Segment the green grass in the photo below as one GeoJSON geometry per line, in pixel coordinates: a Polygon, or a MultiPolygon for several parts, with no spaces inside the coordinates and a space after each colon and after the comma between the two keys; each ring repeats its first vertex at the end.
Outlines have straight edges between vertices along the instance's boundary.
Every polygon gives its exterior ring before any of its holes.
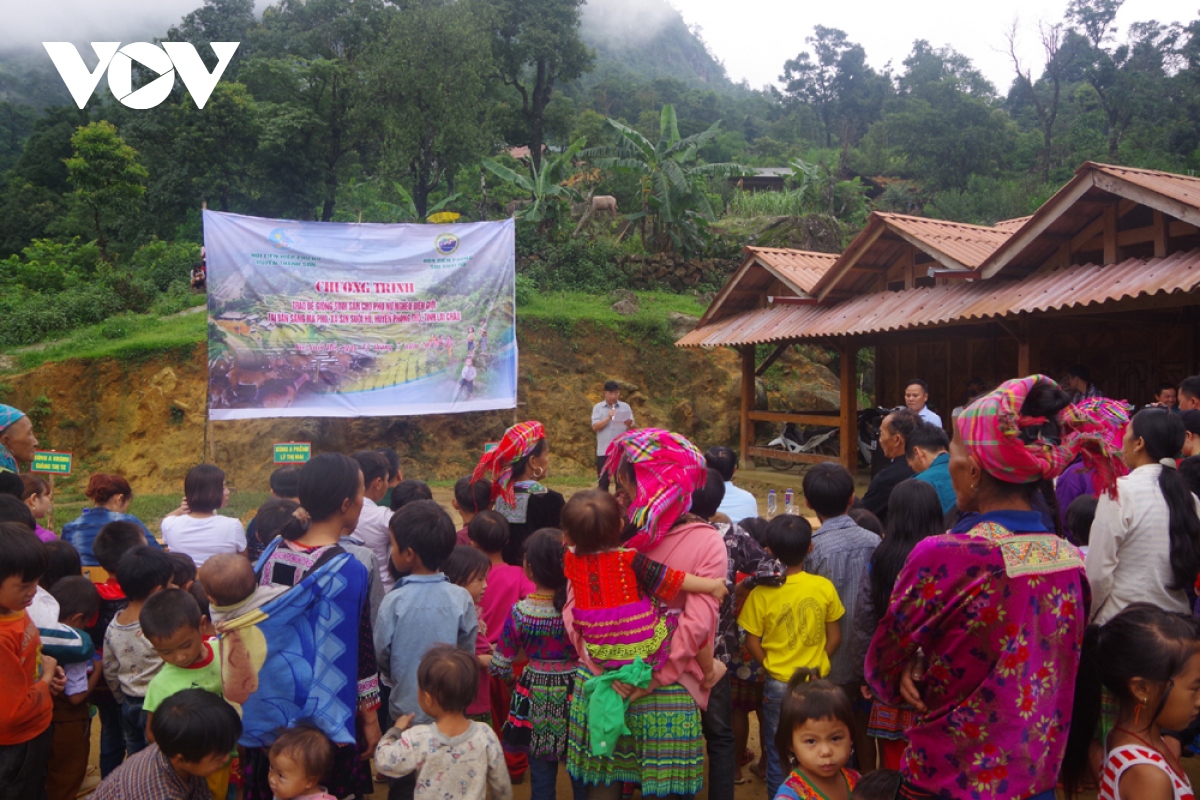
{"type": "Polygon", "coordinates": [[[85,359],[112,358],[121,360],[136,361],[157,353],[179,347],[188,347],[204,341],[206,334],[206,315],[202,312],[162,317],[151,315],[123,315],[109,319],[103,323],[79,329],[66,338],[41,345],[20,348],[10,351],[15,367],[20,370],[28,370],[47,362],[61,361],[74,358],[85,359]]]}
{"type": "MultiPolygon", "coordinates": [[[[162,518],[178,507],[183,493],[163,495],[135,495],[128,512],[142,521],[151,532],[161,537],[160,525],[162,518]]],[[[220,511],[222,515],[244,519],[255,510],[270,497],[269,492],[249,491],[231,491],[229,505],[220,511]]],[[[55,501],[53,525],[49,527],[61,535],[63,525],[78,517],[91,502],[87,500],[71,500],[62,502],[55,501]]]]}
{"type": "MultiPolygon", "coordinates": [[[[111,358],[128,361],[138,361],[167,350],[189,347],[204,341],[206,336],[206,314],[201,312],[160,317],[151,314],[118,316],[99,324],[79,329],[65,338],[46,343],[8,350],[13,371],[26,371],[46,363],[74,359],[111,358]]],[[[563,291],[531,294],[530,302],[517,308],[518,323],[541,323],[570,336],[574,324],[583,322],[597,324],[623,334],[670,343],[672,338],[666,324],[667,314],[673,311],[699,317],[706,309],[695,296],[665,292],[635,292],[641,308],[632,316],[623,316],[610,309],[614,299],[611,295],[563,291]]]]}

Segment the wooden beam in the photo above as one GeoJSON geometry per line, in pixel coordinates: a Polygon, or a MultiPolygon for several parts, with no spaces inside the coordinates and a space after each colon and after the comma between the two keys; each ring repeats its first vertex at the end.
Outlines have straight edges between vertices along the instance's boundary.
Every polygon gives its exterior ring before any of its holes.
{"type": "Polygon", "coordinates": [[[1072,237],[1068,243],[1069,248],[1071,252],[1076,252],[1084,249],[1086,244],[1091,240],[1102,235],[1105,227],[1105,215],[1101,214],[1084,228],[1072,237]]]}
{"type": "Polygon", "coordinates": [[[1161,211],[1167,215],[1200,227],[1200,208],[1174,199],[1111,175],[1096,173],[1093,178],[1095,186],[1116,195],[1133,200],[1152,209],[1161,211]]]}
{"type": "Polygon", "coordinates": [[[1030,320],[1026,319],[1017,321],[1018,365],[1017,373],[1018,377],[1024,377],[1032,374],[1031,366],[1030,343],[1030,320]]]}
{"type": "Polygon", "coordinates": [[[749,417],[752,422],[791,423],[804,426],[825,426],[832,427],[837,424],[840,418],[839,412],[831,412],[824,414],[814,412],[804,413],[793,413],[762,411],[751,411],[749,417]]]}
{"type": "Polygon", "coordinates": [[[740,348],[742,363],[741,400],[740,439],[740,463],[746,463],[749,456],[749,449],[754,437],[754,425],[749,417],[755,402],[755,347],[751,345],[745,345],[740,348]]]}
{"type": "Polygon", "coordinates": [[[1154,247],[1154,256],[1157,258],[1162,258],[1166,256],[1168,247],[1169,233],[1169,227],[1167,223],[1167,217],[1162,211],[1154,210],[1153,215],[1152,231],[1154,247]]]}
{"type": "Polygon", "coordinates": [[[790,345],[785,343],[777,346],[776,348],[755,371],[755,375],[761,377],[770,367],[786,350],[790,345]]]}
{"type": "Polygon", "coordinates": [[[839,457],[822,455],[813,453],[795,453],[758,446],[750,447],[749,455],[756,458],[779,460],[810,464],[831,463],[836,463],[840,461],[839,457]]]}
{"type": "Polygon", "coordinates": [[[1042,235],[1050,225],[1061,218],[1063,212],[1077,203],[1093,185],[1093,174],[1089,172],[1078,176],[1049,200],[1011,237],[986,259],[980,269],[985,279],[989,279],[996,275],[1000,270],[1042,235]]]}
{"type": "Polygon", "coordinates": [[[842,465],[853,474],[857,473],[858,459],[857,432],[857,346],[847,339],[840,348],[840,454],[842,465]]]}
{"type": "Polygon", "coordinates": [[[873,217],[868,220],[867,229],[863,231],[824,276],[819,280],[812,293],[816,295],[820,301],[824,301],[848,270],[883,233],[888,230],[887,225],[873,217]],[[875,229],[871,230],[873,224],[875,229]]]}
{"type": "Polygon", "coordinates": [[[1118,233],[1117,224],[1118,218],[1117,207],[1114,203],[1106,209],[1103,216],[1104,223],[1103,234],[1104,240],[1103,263],[1107,265],[1119,262],[1118,233]]]}

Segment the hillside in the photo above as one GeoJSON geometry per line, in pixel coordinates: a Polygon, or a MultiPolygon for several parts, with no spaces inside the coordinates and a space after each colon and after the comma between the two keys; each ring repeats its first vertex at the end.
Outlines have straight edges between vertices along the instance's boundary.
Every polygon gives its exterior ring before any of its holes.
{"type": "Polygon", "coordinates": [[[581,36],[597,53],[595,68],[580,80],[585,87],[607,80],[621,79],[642,83],[661,78],[671,78],[689,85],[718,89],[733,88],[722,63],[710,52],[697,31],[688,27],[679,12],[664,0],[590,0],[583,8],[581,36]]]}

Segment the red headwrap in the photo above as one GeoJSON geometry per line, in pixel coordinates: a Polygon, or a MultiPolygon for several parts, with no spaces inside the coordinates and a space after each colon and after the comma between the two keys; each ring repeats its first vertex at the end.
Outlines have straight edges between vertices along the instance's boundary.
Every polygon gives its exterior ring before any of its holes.
{"type": "Polygon", "coordinates": [[[659,429],[646,428],[621,434],[609,445],[604,472],[615,475],[623,462],[632,464],[637,481],[637,496],[630,499],[629,520],[637,526],[639,532],[627,542],[626,547],[643,550],[653,545],[663,533],[671,528],[679,517],[690,509],[693,493],[705,485],[708,471],[703,456],[697,448],[680,435],[659,429]]]}
{"type": "Polygon", "coordinates": [[[542,423],[535,421],[526,421],[513,426],[506,431],[497,447],[483,455],[471,477],[471,483],[487,478],[492,482],[491,496],[493,500],[502,496],[509,505],[515,503],[515,495],[512,485],[514,463],[528,455],[534,450],[539,442],[545,439],[545,431],[542,423]]]}

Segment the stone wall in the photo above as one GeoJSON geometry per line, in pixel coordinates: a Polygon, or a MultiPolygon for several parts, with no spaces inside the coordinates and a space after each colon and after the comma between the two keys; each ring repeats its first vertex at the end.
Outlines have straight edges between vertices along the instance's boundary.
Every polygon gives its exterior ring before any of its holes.
{"type": "Polygon", "coordinates": [[[638,290],[659,290],[668,289],[680,292],[692,290],[703,284],[710,288],[720,287],[741,263],[740,259],[686,259],[680,256],[667,254],[624,256],[618,264],[628,277],[629,285],[638,290]]]}

